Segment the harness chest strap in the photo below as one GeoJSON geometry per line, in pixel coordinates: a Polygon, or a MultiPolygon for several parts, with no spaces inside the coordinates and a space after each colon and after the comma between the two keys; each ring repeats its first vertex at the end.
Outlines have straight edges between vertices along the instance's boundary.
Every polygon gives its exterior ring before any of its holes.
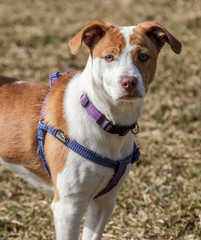
{"type": "MultiPolygon", "coordinates": [[[[100,155],[92,151],[81,145],[75,141],[65,136],[63,132],[52,127],[43,122],[44,118],[44,107],[46,103],[48,96],[49,95],[47,95],[42,108],[41,117],[41,121],[39,121],[38,128],[39,155],[40,154],[41,155],[44,166],[47,172],[51,179],[51,173],[48,165],[45,158],[44,146],[45,136],[47,132],[48,132],[64,144],[64,145],[83,157],[100,165],[114,169],[115,174],[108,184],[105,189],[104,189],[95,196],[94,199],[101,196],[105,194],[115,187],[118,183],[121,178],[124,174],[127,168],[127,165],[131,163],[131,164],[139,160],[140,153],[139,150],[134,141],[133,144],[133,150],[131,154],[127,157],[124,159],[115,161],[108,158],[103,157],[100,155]]],[[[58,71],[57,73],[51,74],[50,77],[51,83],[52,81],[52,77],[53,75],[54,84],[60,75],[64,75],[67,73],[61,74],[58,71]]],[[[52,83],[51,86],[53,85],[52,83]]]]}

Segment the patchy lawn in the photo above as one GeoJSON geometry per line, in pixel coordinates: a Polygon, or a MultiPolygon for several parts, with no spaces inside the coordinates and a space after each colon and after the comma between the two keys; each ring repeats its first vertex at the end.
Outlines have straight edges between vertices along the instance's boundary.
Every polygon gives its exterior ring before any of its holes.
{"type": "MultiPolygon", "coordinates": [[[[63,0],[54,1],[50,0],[42,1],[20,0],[0,0],[0,74],[35,82],[48,81],[48,75],[57,70],[61,72],[84,68],[87,58],[87,50],[83,47],[77,56],[71,56],[67,43],[89,20],[96,18],[109,21],[117,25],[133,25],[146,20],[155,20],[162,24],[183,43],[183,49],[181,54],[177,56],[171,51],[169,46],[165,46],[160,54],[156,76],[149,93],[145,100],[143,117],[139,120],[140,132],[135,139],[141,150],[141,161],[134,166],[118,197],[116,209],[105,230],[103,239],[129,240],[144,239],[173,240],[177,239],[186,240],[196,240],[201,239],[201,96],[201,1],[169,0],[121,0],[95,1],[77,0],[73,1],[63,0]]],[[[54,239],[55,237],[52,215],[50,208],[51,197],[37,190],[4,168],[0,165],[0,240],[15,239],[54,239]]]]}

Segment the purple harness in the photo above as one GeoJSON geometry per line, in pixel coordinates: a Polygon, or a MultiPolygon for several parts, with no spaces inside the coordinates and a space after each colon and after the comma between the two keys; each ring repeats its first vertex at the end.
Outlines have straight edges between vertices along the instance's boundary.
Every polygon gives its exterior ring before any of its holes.
{"type": "MultiPolygon", "coordinates": [[[[100,165],[114,169],[114,175],[108,184],[105,189],[104,189],[95,196],[94,199],[99,197],[105,194],[115,187],[125,172],[128,164],[132,164],[139,160],[140,152],[134,141],[133,144],[133,150],[131,154],[124,159],[115,161],[108,158],[103,157],[97,153],[92,151],[81,145],[74,140],[71,140],[69,137],[65,136],[63,132],[54,128],[53,126],[47,125],[44,121],[44,114],[45,116],[44,108],[48,98],[49,92],[43,104],[41,114],[41,118],[38,125],[38,144],[39,142],[38,152],[42,158],[43,164],[50,178],[51,178],[51,173],[48,165],[45,158],[44,144],[45,138],[47,131],[60,141],[67,147],[76,153],[87,159],[96,163],[100,165]]],[[[138,132],[138,124],[136,123],[130,126],[121,126],[112,124],[102,113],[100,113],[88,98],[86,94],[83,94],[80,99],[80,103],[95,120],[99,126],[109,133],[114,134],[118,134],[122,136],[126,135],[130,130],[134,133],[138,133],[132,130],[137,127],[138,132]]],[[[50,88],[54,86],[60,75],[64,75],[67,73],[61,73],[57,72],[50,75],[50,88]]]]}

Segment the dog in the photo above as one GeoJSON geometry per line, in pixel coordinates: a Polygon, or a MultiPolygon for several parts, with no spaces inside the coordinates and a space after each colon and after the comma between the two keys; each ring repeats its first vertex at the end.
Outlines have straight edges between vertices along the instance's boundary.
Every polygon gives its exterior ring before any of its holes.
{"type": "Polygon", "coordinates": [[[142,115],[143,100],[154,77],[158,55],[165,43],[169,44],[174,53],[179,54],[183,45],[162,26],[156,22],[142,22],[136,26],[122,27],[116,27],[109,23],[98,20],[93,20],[88,24],[68,43],[72,54],[77,54],[83,42],[89,50],[89,57],[85,69],[81,72],[77,72],[61,74],[57,73],[51,76],[51,89],[47,83],[36,84],[0,76],[0,162],[8,168],[16,172],[32,184],[45,190],[55,192],[51,207],[54,217],[56,236],[57,240],[75,240],[79,238],[79,232],[82,216],[86,211],[86,218],[82,236],[82,240],[97,240],[101,239],[104,228],[112,213],[117,195],[121,185],[127,176],[133,162],[139,157],[139,152],[133,140],[133,133],[138,129],[137,121],[142,115]]]}

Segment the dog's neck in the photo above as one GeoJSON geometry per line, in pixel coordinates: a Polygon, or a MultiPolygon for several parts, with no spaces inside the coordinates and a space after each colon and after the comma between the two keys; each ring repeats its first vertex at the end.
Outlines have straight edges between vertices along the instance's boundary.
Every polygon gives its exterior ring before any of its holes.
{"type": "Polygon", "coordinates": [[[108,95],[104,89],[104,86],[98,83],[99,81],[96,80],[93,73],[93,60],[91,56],[89,56],[87,64],[84,70],[81,75],[81,77],[83,80],[82,85],[83,91],[87,94],[89,98],[100,112],[101,112],[110,120],[115,124],[122,125],[122,126],[131,125],[135,122],[141,117],[142,113],[142,109],[143,99],[137,99],[133,101],[127,102],[129,101],[113,101],[113,99],[108,95]]]}

